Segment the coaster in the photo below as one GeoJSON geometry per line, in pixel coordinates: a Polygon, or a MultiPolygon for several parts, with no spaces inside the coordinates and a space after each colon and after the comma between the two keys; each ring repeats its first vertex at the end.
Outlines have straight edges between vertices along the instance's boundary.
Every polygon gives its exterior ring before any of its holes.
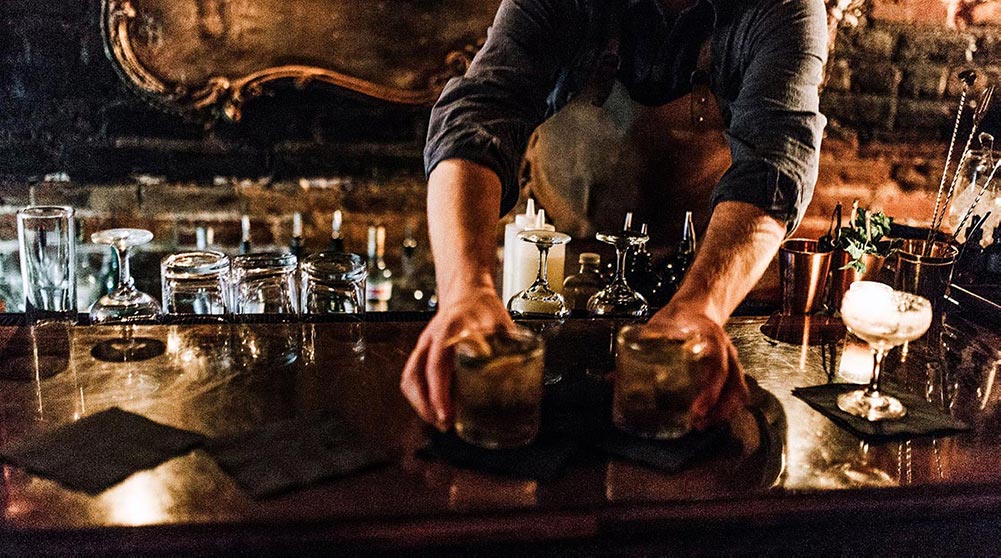
{"type": "Polygon", "coordinates": [[[79,420],[0,452],[0,458],[39,476],[50,478],[71,489],[97,494],[141,470],[152,468],[174,457],[188,452],[204,441],[201,435],[160,424],[139,415],[116,408],[111,408],[79,420]]]}
{"type": "Polygon", "coordinates": [[[629,435],[611,427],[605,430],[603,434],[594,441],[594,447],[605,453],[673,474],[681,471],[696,459],[707,454],[726,439],[727,427],[719,426],[703,431],[693,431],[675,440],[652,440],[629,435]]]}
{"type": "Polygon", "coordinates": [[[865,387],[857,384],[825,384],[795,389],[791,393],[840,426],[862,438],[876,440],[907,438],[918,436],[953,434],[970,429],[967,424],[941,411],[934,405],[915,394],[886,392],[900,399],[907,409],[907,414],[900,419],[872,422],[840,410],[837,405],[837,399],[840,394],[865,387]]]}
{"type": "Polygon", "coordinates": [[[430,434],[430,442],[416,453],[422,458],[442,459],[458,467],[491,473],[545,481],[559,477],[565,469],[576,449],[576,445],[571,441],[564,438],[544,435],[528,446],[509,449],[484,449],[464,442],[452,431],[445,433],[435,431],[430,434]]]}
{"type": "Polygon", "coordinates": [[[269,424],[255,430],[225,437],[208,440],[205,449],[224,471],[233,477],[239,485],[255,498],[266,498],[326,480],[343,476],[389,462],[388,454],[383,450],[361,440],[336,419],[312,417],[288,420],[269,424]]]}

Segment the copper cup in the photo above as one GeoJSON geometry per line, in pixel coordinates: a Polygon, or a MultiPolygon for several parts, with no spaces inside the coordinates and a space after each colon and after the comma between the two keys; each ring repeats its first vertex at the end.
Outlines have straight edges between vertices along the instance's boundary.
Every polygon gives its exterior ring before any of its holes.
{"type": "Polygon", "coordinates": [[[909,239],[902,242],[893,259],[895,264],[893,285],[895,289],[925,297],[931,302],[934,308],[938,308],[949,286],[958,253],[956,246],[945,241],[934,241],[928,247],[928,241],[921,239],[909,239]]]}
{"type": "Polygon", "coordinates": [[[784,241],[779,250],[779,262],[782,297],[782,311],[784,315],[811,314],[823,308],[824,296],[830,268],[832,252],[818,252],[818,241],[797,238],[784,241]]]}

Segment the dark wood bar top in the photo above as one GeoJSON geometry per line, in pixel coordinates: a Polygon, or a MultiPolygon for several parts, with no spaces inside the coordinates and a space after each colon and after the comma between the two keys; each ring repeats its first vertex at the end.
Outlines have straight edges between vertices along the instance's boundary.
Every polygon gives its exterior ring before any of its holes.
{"type": "MultiPolygon", "coordinates": [[[[550,483],[516,479],[461,469],[414,455],[426,440],[426,430],[398,392],[399,373],[422,328],[423,321],[255,325],[221,324],[137,326],[134,335],[163,342],[164,354],[139,362],[106,362],[94,358],[94,346],[122,338],[120,327],[0,327],[0,448],[114,406],[172,426],[212,436],[235,433],[281,419],[316,413],[334,413],[358,432],[392,451],[394,464],[269,499],[253,500],[200,449],[137,474],[96,496],[81,494],[7,464],[0,475],[0,554],[63,552],[164,554],[252,549],[262,552],[485,549],[545,553],[559,549],[589,553],[612,551],[659,552],[970,553],[1001,552],[1001,394],[994,381],[1001,364],[1001,336],[996,329],[951,316],[910,347],[904,363],[899,348],[888,357],[886,379],[926,398],[974,427],[959,435],[866,444],[791,395],[791,388],[837,381],[846,340],[838,325],[751,317],[734,318],[727,326],[749,375],[755,380],[753,408],[760,420],[739,420],[729,441],[679,474],[670,475],[617,459],[596,458],[574,465],[550,483]]],[[[571,318],[563,324],[528,322],[548,339],[547,366],[558,368],[565,380],[552,388],[572,394],[611,370],[609,342],[615,323],[571,318]]]]}

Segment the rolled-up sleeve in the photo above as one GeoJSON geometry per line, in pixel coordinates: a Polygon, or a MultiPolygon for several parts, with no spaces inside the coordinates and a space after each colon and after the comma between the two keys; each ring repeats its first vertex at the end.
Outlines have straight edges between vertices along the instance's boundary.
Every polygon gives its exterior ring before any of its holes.
{"type": "Polygon", "coordinates": [[[799,223],[812,197],[817,178],[820,144],[826,120],[819,110],[819,93],[827,51],[826,11],[821,0],[777,0],[762,3],[761,11],[749,26],[743,54],[745,68],[736,99],[730,105],[730,119],[726,133],[731,153],[732,164],[714,191],[713,205],[726,201],[741,201],[756,205],[787,226],[787,231],[792,232],[799,223]]]}
{"type": "Polygon", "coordinates": [[[487,41],[464,76],[449,81],[432,111],[424,154],[425,170],[428,176],[440,162],[449,159],[465,159],[487,167],[497,173],[503,188],[501,215],[510,210],[518,199],[518,167],[530,136],[546,115],[547,97],[553,88],[559,71],[571,48],[578,40],[574,31],[581,25],[570,25],[575,3],[564,0],[504,0],[488,33],[487,41]]]}

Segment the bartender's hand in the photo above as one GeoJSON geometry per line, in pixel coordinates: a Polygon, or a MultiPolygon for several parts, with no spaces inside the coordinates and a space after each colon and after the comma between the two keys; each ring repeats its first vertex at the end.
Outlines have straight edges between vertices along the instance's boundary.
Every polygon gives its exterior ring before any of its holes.
{"type": "Polygon", "coordinates": [[[423,420],[444,431],[452,425],[452,415],[451,385],[454,369],[451,342],[464,331],[490,331],[515,327],[493,286],[481,286],[465,292],[451,304],[441,307],[422,333],[404,368],[400,384],[402,392],[423,420]]]}
{"type": "Polygon", "coordinates": [[[668,306],[653,316],[648,323],[648,327],[656,328],[667,334],[681,339],[697,334],[705,341],[702,363],[708,373],[701,387],[702,391],[693,404],[691,419],[693,428],[701,430],[716,424],[731,421],[749,401],[748,388],[736,349],[721,325],[704,315],[681,306],[668,306]]]}

